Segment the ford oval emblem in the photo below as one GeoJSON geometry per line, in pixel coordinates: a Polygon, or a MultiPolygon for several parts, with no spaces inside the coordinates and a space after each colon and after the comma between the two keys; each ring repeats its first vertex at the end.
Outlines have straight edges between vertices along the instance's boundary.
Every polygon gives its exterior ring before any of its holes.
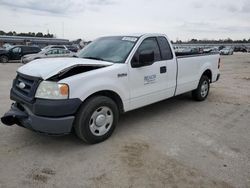
{"type": "Polygon", "coordinates": [[[18,84],[18,86],[20,89],[24,89],[26,87],[25,83],[21,82],[18,84]]]}

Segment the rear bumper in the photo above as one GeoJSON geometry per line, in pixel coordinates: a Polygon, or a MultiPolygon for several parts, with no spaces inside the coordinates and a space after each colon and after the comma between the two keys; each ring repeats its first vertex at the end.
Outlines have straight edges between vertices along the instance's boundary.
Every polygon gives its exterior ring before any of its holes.
{"type": "Polygon", "coordinates": [[[2,123],[9,126],[15,124],[29,129],[38,132],[53,135],[62,135],[70,133],[72,128],[74,119],[75,118],[74,116],[58,117],[48,117],[38,116],[32,113],[28,108],[24,106],[20,106],[20,105],[16,103],[12,105],[10,110],[1,118],[2,123]]]}

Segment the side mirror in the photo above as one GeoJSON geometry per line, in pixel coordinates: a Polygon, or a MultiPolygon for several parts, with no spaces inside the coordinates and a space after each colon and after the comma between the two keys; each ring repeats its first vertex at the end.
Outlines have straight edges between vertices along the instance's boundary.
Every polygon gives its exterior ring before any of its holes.
{"type": "Polygon", "coordinates": [[[151,65],[153,64],[154,60],[154,51],[144,50],[146,51],[142,51],[139,55],[139,62],[144,65],[146,66],[151,65]]]}
{"type": "Polygon", "coordinates": [[[137,68],[139,67],[152,65],[154,62],[154,51],[147,50],[143,50],[145,51],[140,52],[138,56],[136,58],[136,56],[132,59],[132,63],[131,64],[133,68],[137,68]],[[138,57],[140,58],[137,58],[138,57]]]}

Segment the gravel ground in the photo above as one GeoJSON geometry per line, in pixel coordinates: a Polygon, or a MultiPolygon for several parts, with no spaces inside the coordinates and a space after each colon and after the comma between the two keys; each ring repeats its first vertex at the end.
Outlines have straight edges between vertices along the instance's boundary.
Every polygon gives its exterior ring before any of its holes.
{"type": "MultiPolygon", "coordinates": [[[[118,127],[110,139],[100,144],[94,145],[85,145],[73,135],[61,137],[55,137],[43,136],[17,126],[7,127],[0,124],[0,187],[92,187],[158,187],[221,187],[226,188],[233,187],[250,188],[250,54],[235,53],[235,55],[222,57],[223,65],[221,69],[222,76],[219,82],[212,85],[209,97],[205,102],[196,102],[191,99],[190,94],[183,95],[127,113],[121,117],[118,127]]],[[[10,108],[9,92],[16,70],[21,64],[14,63],[10,64],[0,64],[0,115],[10,108]]]]}

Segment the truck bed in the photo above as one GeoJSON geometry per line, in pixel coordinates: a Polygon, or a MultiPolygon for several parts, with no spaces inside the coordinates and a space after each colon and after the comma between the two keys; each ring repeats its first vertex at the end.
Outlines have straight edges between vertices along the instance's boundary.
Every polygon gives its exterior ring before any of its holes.
{"type": "Polygon", "coordinates": [[[179,58],[185,58],[197,56],[203,56],[212,55],[219,54],[219,52],[212,52],[206,53],[202,52],[204,53],[192,52],[175,52],[176,57],[179,58]]]}

